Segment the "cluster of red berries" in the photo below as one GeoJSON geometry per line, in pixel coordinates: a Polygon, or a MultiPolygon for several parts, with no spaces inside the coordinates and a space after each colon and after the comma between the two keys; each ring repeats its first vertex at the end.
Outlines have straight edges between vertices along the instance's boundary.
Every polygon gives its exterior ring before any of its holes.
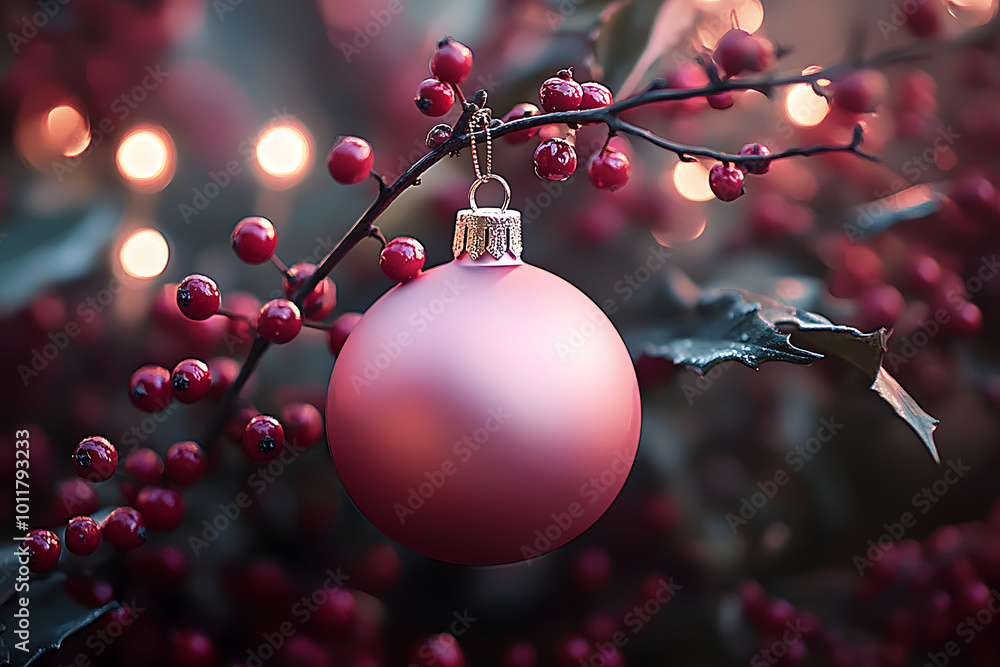
{"type": "MultiPolygon", "coordinates": [[[[607,87],[597,82],[578,83],[574,80],[571,69],[562,69],[555,76],[544,81],[539,90],[539,98],[542,109],[549,113],[603,108],[614,104],[613,94],[607,87]]],[[[571,130],[566,137],[549,137],[540,142],[533,155],[534,171],[540,178],[558,181],[566,180],[575,172],[578,160],[574,144],[575,131],[571,130]]],[[[602,149],[591,156],[587,166],[588,176],[593,186],[613,192],[620,189],[626,185],[631,175],[631,165],[628,156],[606,143],[602,149]]],[[[537,106],[527,103],[519,103],[501,119],[506,122],[536,115],[540,112],[537,106]]],[[[538,127],[507,134],[506,138],[509,143],[516,144],[525,142],[538,135],[538,127]]]]}
{"type": "Polygon", "coordinates": [[[744,194],[744,182],[746,174],[758,175],[767,173],[769,169],[771,152],[767,146],[757,143],[751,143],[743,146],[737,154],[742,157],[759,157],[759,158],[736,163],[720,163],[713,166],[709,173],[709,185],[714,195],[719,199],[730,203],[744,194]]]}
{"type": "Polygon", "coordinates": [[[446,114],[454,107],[456,86],[467,78],[471,70],[473,58],[471,49],[449,37],[438,43],[437,48],[429,62],[429,69],[432,76],[424,80],[419,84],[414,102],[417,108],[424,114],[431,117],[438,117],[446,114]]]}

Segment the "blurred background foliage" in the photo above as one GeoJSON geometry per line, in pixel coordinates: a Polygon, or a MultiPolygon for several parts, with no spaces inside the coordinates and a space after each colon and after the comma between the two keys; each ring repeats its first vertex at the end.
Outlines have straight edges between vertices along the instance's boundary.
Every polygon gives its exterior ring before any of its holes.
{"type": "MultiPolygon", "coordinates": [[[[628,340],[635,327],[668,323],[702,287],[742,287],[862,328],[894,327],[888,366],[921,405],[942,421],[936,437],[945,465],[935,466],[907,427],[867,387],[871,379],[832,358],[806,367],[721,365],[706,377],[634,351],[645,404],[637,465],[620,497],[599,524],[571,544],[529,564],[473,569],[434,562],[388,543],[349,503],[324,445],[313,447],[260,487],[255,465],[227,440],[209,444],[212,472],[186,493],[186,523],[125,557],[102,551],[87,560],[66,555],[36,604],[38,638],[63,617],[81,627],[44,664],[174,664],[176,631],[198,629],[215,643],[214,664],[395,665],[465,664],[427,651],[432,634],[454,633],[469,665],[715,665],[728,664],[921,665],[950,640],[961,648],[951,664],[1000,665],[1000,624],[986,626],[965,644],[959,626],[1000,584],[1000,519],[990,513],[996,492],[998,297],[996,273],[1000,66],[989,42],[887,70],[887,96],[874,114],[849,114],[802,87],[736,94],[735,107],[717,112],[699,98],[636,109],[628,118],[674,140],[732,151],[753,140],[779,149],[849,141],[855,122],[865,125],[864,150],[884,157],[877,166],[843,154],[777,162],[734,205],[716,201],[707,190],[707,163],[680,164],[673,154],[631,140],[633,179],[620,193],[599,192],[579,172],[564,183],[542,182],[531,171],[531,145],[495,144],[495,170],[509,180],[525,222],[525,259],[575,283],[607,311],[628,340]],[[118,640],[94,642],[101,625],[78,609],[114,599],[142,610],[118,640]],[[301,625],[289,610],[340,567],[350,592],[301,625]],[[200,552],[190,545],[242,490],[254,501],[200,552]],[[659,581],[672,577],[677,594],[636,627],[634,610],[660,595],[659,581]],[[271,659],[259,647],[287,620],[297,631],[271,659]],[[842,425],[816,452],[800,453],[826,422],[842,425]],[[909,510],[917,522],[875,550],[881,536],[909,510]],[[784,623],[800,619],[811,627],[807,637],[783,641],[784,623]],[[938,494],[950,460],[970,469],[938,494]],[[509,652],[524,641],[538,654],[534,664],[509,652]],[[627,638],[619,650],[600,653],[618,630],[627,638]],[[927,328],[944,306],[952,324],[927,328]],[[647,260],[667,254],[661,269],[642,272],[647,260]],[[936,497],[925,512],[917,498],[925,487],[936,497]],[[476,619],[467,629],[452,623],[465,612],[476,619]],[[879,563],[858,569],[859,554],[879,563]],[[96,596],[91,577],[109,585],[96,596]]],[[[520,101],[536,102],[539,83],[570,65],[579,80],[604,80],[621,100],[660,76],[683,88],[708,83],[695,58],[711,49],[732,22],[791,50],[774,68],[786,73],[877,53],[918,39],[907,24],[920,2],[781,0],[502,1],[328,0],[258,3],[237,0],[5,2],[3,18],[10,48],[0,49],[0,356],[3,360],[3,522],[12,526],[13,433],[28,424],[32,435],[33,523],[50,527],[64,520],[59,484],[73,476],[69,455],[82,436],[104,433],[124,452],[197,438],[215,405],[180,406],[152,419],[129,404],[126,379],[142,363],[172,365],[185,356],[244,358],[248,341],[224,322],[184,323],[171,311],[172,285],[193,271],[213,276],[231,308],[274,298],[280,279],[270,267],[243,266],[228,249],[232,225],[246,215],[265,215],[278,227],[278,252],[287,264],[321,259],[375,198],[375,182],[345,188],[331,182],[322,161],[337,135],[361,135],[374,146],[376,170],[391,180],[426,152],[424,137],[433,124],[411,102],[435,43],[448,34],[472,47],[476,60],[464,92],[485,88],[497,118],[520,101]]],[[[422,239],[430,267],[448,260],[454,212],[463,207],[473,175],[467,152],[436,165],[378,221],[385,235],[422,239]]],[[[293,400],[322,405],[333,360],[322,332],[309,330],[296,343],[270,350],[244,398],[271,415],[293,400]]],[[[335,270],[339,312],[362,311],[391,286],[378,269],[378,244],[364,243],[335,270]]],[[[940,29],[929,45],[993,23],[995,0],[951,0],[940,5],[940,29]]],[[[587,125],[575,137],[582,162],[605,142],[605,128],[587,125]]],[[[99,487],[102,507],[122,504],[131,484],[118,478],[99,487]]]]}

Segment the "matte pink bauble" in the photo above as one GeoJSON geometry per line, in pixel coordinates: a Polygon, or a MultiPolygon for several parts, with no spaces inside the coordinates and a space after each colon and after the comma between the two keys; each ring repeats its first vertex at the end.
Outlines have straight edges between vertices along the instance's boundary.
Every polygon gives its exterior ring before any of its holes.
{"type": "Polygon", "coordinates": [[[625,483],[636,455],[640,425],[640,401],[635,372],[623,341],[604,313],[578,289],[555,275],[520,261],[519,215],[509,243],[505,231],[482,235],[472,250],[475,219],[496,223],[498,211],[508,218],[517,212],[479,209],[458,214],[469,223],[469,253],[456,230],[456,261],[431,269],[391,290],[368,310],[350,334],[335,364],[328,393],[327,418],[330,447],[341,480],[358,509],[382,532],[400,544],[434,559],[468,565],[504,564],[530,558],[559,547],[584,532],[605,513],[625,483]]]}

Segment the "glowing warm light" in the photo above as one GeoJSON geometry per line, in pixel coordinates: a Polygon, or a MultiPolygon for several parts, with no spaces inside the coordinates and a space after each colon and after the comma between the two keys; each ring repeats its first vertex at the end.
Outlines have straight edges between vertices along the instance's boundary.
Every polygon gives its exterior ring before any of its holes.
{"type": "Polygon", "coordinates": [[[691,209],[686,208],[677,215],[672,215],[668,221],[651,227],[651,232],[655,240],[661,245],[668,247],[675,247],[698,239],[705,231],[707,223],[704,212],[696,210],[692,205],[691,209]]]}
{"type": "MultiPolygon", "coordinates": [[[[813,65],[805,68],[800,72],[804,75],[808,75],[821,71],[822,67],[818,65],[813,65]]],[[[822,87],[829,86],[832,82],[826,78],[820,78],[816,80],[818,85],[822,87]]]]}
{"type": "Polygon", "coordinates": [[[68,105],[60,105],[50,110],[45,116],[42,128],[45,141],[54,150],[67,157],[73,157],[82,153],[90,143],[91,137],[89,123],[86,117],[75,107],[68,105]]]}
{"type": "Polygon", "coordinates": [[[948,5],[949,13],[968,27],[974,27],[986,24],[997,15],[998,7],[998,0],[949,0],[948,5]]]}
{"type": "Polygon", "coordinates": [[[130,235],[121,248],[119,255],[122,267],[128,275],[138,278],[151,278],[159,275],[165,269],[169,256],[169,249],[163,236],[155,230],[146,228],[138,230],[130,235]]]}
{"type": "Polygon", "coordinates": [[[733,27],[733,13],[740,29],[752,34],[758,31],[763,24],[764,10],[761,0],[700,0],[699,5],[709,16],[702,20],[697,29],[698,37],[707,48],[714,48],[719,39],[729,30],[733,27]]]}
{"type": "Polygon", "coordinates": [[[797,125],[808,127],[814,126],[822,122],[829,112],[829,104],[824,97],[817,96],[809,84],[797,84],[789,88],[786,98],[786,112],[790,120],[797,125]]]}
{"type": "Polygon", "coordinates": [[[672,173],[672,182],[678,193],[687,200],[700,202],[709,200],[714,197],[708,182],[709,170],[699,162],[678,162],[672,173]]]}
{"type": "Polygon", "coordinates": [[[281,189],[297,184],[306,173],[311,156],[311,141],[305,128],[293,123],[273,124],[262,131],[257,141],[255,155],[267,183],[272,186],[281,189]]]}
{"type": "Polygon", "coordinates": [[[174,160],[174,150],[173,143],[166,131],[157,127],[142,127],[129,132],[120,142],[116,157],[117,165],[120,173],[130,184],[146,190],[158,190],[165,186],[173,176],[174,160]]]}

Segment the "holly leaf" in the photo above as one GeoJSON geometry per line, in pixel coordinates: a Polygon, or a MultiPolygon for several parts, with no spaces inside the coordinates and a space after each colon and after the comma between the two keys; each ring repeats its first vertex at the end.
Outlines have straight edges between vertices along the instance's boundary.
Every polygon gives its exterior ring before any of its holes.
{"type": "Polygon", "coordinates": [[[20,644],[23,640],[13,633],[18,627],[18,619],[13,616],[20,608],[17,596],[12,596],[0,609],[0,625],[7,626],[3,641],[13,648],[6,663],[0,659],[0,664],[8,664],[17,667],[30,665],[46,653],[58,649],[66,638],[91,624],[104,614],[119,607],[118,602],[113,602],[96,609],[86,608],[73,601],[64,590],[63,585],[67,577],[66,573],[58,572],[43,579],[32,576],[30,580],[30,635],[27,644],[20,644]]]}
{"type": "Polygon", "coordinates": [[[864,333],[850,326],[837,325],[821,315],[783,304],[763,296],[740,290],[726,290],[722,293],[738,296],[741,300],[759,305],[761,317],[774,325],[789,324],[797,329],[797,337],[816,347],[838,356],[859,368],[870,378],[870,389],[878,393],[911,428],[921,440],[936,463],[941,462],[933,437],[933,433],[939,421],[928,414],[882,366],[889,334],[884,328],[872,333],[864,333]]]}
{"type": "Polygon", "coordinates": [[[924,218],[938,211],[943,193],[943,186],[939,184],[920,184],[888,196],[853,208],[857,223],[848,223],[843,227],[851,239],[875,234],[902,222],[924,218]]]}
{"type": "MultiPolygon", "coordinates": [[[[665,2],[661,0],[627,0],[610,6],[605,13],[603,22],[598,26],[593,37],[594,62],[600,71],[600,80],[613,91],[619,91],[622,85],[641,62],[645,62],[644,55],[650,47],[654,27],[662,8],[671,5],[688,4],[665,2]]],[[[659,50],[655,55],[663,52],[659,50]]]]}
{"type": "MultiPolygon", "coordinates": [[[[67,637],[91,624],[104,614],[119,607],[116,601],[95,609],[84,607],[72,599],[65,590],[66,572],[55,571],[45,576],[31,574],[27,582],[30,587],[26,592],[14,588],[18,581],[19,560],[17,553],[19,542],[15,542],[0,549],[0,628],[5,628],[0,636],[0,665],[26,666],[33,663],[46,653],[58,649],[67,637]],[[26,597],[30,600],[28,608],[30,613],[30,636],[27,645],[21,644],[22,640],[15,632],[19,627],[18,620],[14,615],[20,608],[19,597],[26,597]],[[6,661],[2,655],[4,644],[9,648],[6,661]]],[[[110,512],[112,508],[104,508],[90,515],[99,523],[110,512]]],[[[65,527],[56,531],[63,542],[65,527]]]]}
{"type": "Polygon", "coordinates": [[[666,327],[646,331],[644,352],[648,355],[670,359],[676,364],[688,366],[703,375],[716,365],[728,361],[738,361],[756,370],[762,362],[779,361],[807,365],[823,356],[791,345],[789,334],[784,334],[761,316],[760,305],[746,302],[739,294],[720,294],[714,297],[700,300],[692,309],[666,327]]]}

